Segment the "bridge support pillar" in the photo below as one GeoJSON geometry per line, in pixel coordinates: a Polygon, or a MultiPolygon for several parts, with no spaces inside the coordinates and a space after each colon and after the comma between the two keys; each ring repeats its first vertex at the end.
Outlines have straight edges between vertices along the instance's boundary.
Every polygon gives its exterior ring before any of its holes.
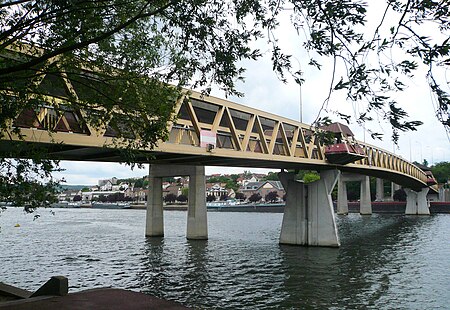
{"type": "Polygon", "coordinates": [[[346,184],[342,177],[342,176],[339,177],[338,186],[337,206],[337,214],[345,215],[348,214],[348,204],[347,191],[346,184]]]}
{"type": "Polygon", "coordinates": [[[146,236],[164,236],[163,215],[162,180],[163,177],[183,176],[189,176],[189,190],[187,220],[187,228],[186,237],[189,239],[208,239],[207,222],[207,214],[205,192],[205,171],[204,166],[185,166],[177,165],[173,166],[161,165],[150,165],[149,184],[149,191],[147,203],[146,236]]]}
{"type": "Polygon", "coordinates": [[[397,184],[392,182],[391,185],[391,198],[392,202],[394,199],[393,199],[395,191],[399,190],[400,188],[401,190],[401,186],[397,184]]]}
{"type": "Polygon", "coordinates": [[[429,206],[429,205],[426,198],[429,188],[421,188],[423,189],[419,192],[414,191],[410,189],[405,189],[405,191],[407,195],[407,200],[405,214],[414,215],[430,215],[429,206]]]}
{"type": "Polygon", "coordinates": [[[205,183],[205,170],[204,166],[194,166],[192,174],[189,175],[189,187],[188,208],[187,231],[187,239],[198,239],[203,240],[208,239],[207,220],[206,194],[205,183]]]}
{"type": "Polygon", "coordinates": [[[364,215],[368,215],[372,214],[371,196],[370,191],[370,180],[369,176],[364,176],[361,182],[360,193],[360,214],[364,215]]]}
{"type": "Polygon", "coordinates": [[[150,165],[149,184],[149,189],[147,199],[146,226],[146,236],[153,237],[160,237],[164,236],[163,209],[162,181],[162,177],[155,177],[152,172],[153,165],[150,165]]]}
{"type": "Polygon", "coordinates": [[[346,173],[342,173],[339,178],[338,196],[337,209],[338,214],[348,214],[348,209],[347,194],[345,182],[352,181],[360,181],[360,214],[364,215],[368,215],[372,214],[372,210],[370,188],[370,179],[368,176],[353,174],[346,173]],[[340,190],[341,187],[344,190],[340,190]]]}
{"type": "Polygon", "coordinates": [[[281,231],[280,238],[280,243],[283,244],[338,247],[340,244],[335,221],[331,197],[331,193],[338,180],[339,173],[338,169],[333,171],[324,171],[320,173],[320,180],[306,185],[303,183],[294,180],[295,174],[284,172],[279,173],[280,180],[286,190],[287,196],[281,231]]]}
{"type": "Polygon", "coordinates": [[[383,179],[377,178],[376,181],[376,201],[383,201],[384,199],[384,183],[383,179]]]}

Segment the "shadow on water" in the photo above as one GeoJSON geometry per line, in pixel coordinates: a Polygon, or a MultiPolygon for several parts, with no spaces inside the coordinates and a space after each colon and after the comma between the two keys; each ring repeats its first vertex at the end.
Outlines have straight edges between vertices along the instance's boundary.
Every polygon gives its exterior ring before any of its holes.
{"type": "Polygon", "coordinates": [[[280,246],[283,254],[284,269],[286,273],[286,280],[284,285],[289,297],[283,301],[283,307],[306,308],[342,308],[368,306],[376,306],[380,298],[386,295],[391,288],[390,276],[402,269],[402,261],[405,255],[403,248],[421,237],[418,233],[423,225],[432,224],[434,218],[384,215],[363,216],[353,215],[338,218],[339,231],[342,245],[339,249],[327,248],[280,246]],[[391,268],[396,265],[397,270],[391,268]]]}

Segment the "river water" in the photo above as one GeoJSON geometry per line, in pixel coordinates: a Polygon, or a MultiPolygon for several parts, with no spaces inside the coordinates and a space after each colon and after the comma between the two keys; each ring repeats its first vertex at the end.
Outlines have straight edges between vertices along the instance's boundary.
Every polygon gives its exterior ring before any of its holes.
{"type": "Polygon", "coordinates": [[[0,215],[0,252],[1,268],[0,281],[34,291],[53,275],[63,275],[69,278],[70,292],[99,287],[124,288],[151,294],[196,308],[217,309],[450,309],[450,215],[415,216],[393,215],[375,215],[362,217],[358,214],[336,217],[342,246],[338,249],[309,247],[281,246],[277,243],[283,214],[271,213],[208,212],[209,241],[186,241],[185,236],[187,214],[183,211],[165,211],[165,238],[145,238],[145,210],[49,209],[38,210],[39,218],[33,221],[34,215],[27,215],[17,208],[9,208],[0,215]]]}

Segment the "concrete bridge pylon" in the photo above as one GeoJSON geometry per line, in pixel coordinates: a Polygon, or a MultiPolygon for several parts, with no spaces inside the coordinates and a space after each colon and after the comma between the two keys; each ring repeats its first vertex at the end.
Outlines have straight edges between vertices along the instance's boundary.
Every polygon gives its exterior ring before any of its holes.
{"type": "Polygon", "coordinates": [[[295,173],[281,172],[278,174],[287,194],[280,237],[280,244],[339,247],[340,245],[334,214],[331,196],[332,191],[337,182],[340,172],[337,170],[329,170],[320,172],[320,180],[307,184],[295,180],[295,173]]]}
{"type": "Polygon", "coordinates": [[[405,214],[410,215],[430,215],[429,206],[429,204],[426,197],[429,190],[429,188],[423,188],[421,191],[417,192],[413,190],[409,189],[405,189],[406,195],[407,193],[407,198],[405,214]]]}
{"type": "Polygon", "coordinates": [[[348,202],[347,197],[346,182],[351,181],[361,181],[360,194],[360,214],[364,215],[368,215],[372,214],[372,209],[370,187],[370,176],[359,175],[353,174],[343,173],[339,176],[338,185],[337,213],[338,214],[348,214],[348,202]]]}
{"type": "Polygon", "coordinates": [[[187,239],[193,239],[204,240],[208,239],[206,198],[205,195],[205,170],[204,166],[164,165],[155,165],[151,164],[149,171],[149,192],[147,202],[146,227],[146,236],[151,237],[164,237],[163,209],[162,180],[163,177],[183,176],[189,176],[189,190],[187,220],[187,231],[186,235],[187,239]]]}

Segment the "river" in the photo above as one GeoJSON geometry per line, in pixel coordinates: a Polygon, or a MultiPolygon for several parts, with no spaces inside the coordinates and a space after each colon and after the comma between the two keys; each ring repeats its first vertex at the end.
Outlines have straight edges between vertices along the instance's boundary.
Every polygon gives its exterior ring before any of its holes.
{"type": "Polygon", "coordinates": [[[123,288],[151,294],[196,308],[215,309],[448,309],[450,302],[450,215],[443,214],[428,216],[383,215],[362,216],[355,214],[336,217],[341,241],[341,248],[327,248],[284,246],[278,244],[282,214],[264,213],[208,212],[209,241],[189,241],[185,239],[186,211],[164,211],[165,238],[145,238],[145,210],[39,209],[37,219],[17,208],[10,208],[0,214],[0,252],[1,268],[0,281],[34,291],[51,276],[63,275],[69,278],[70,292],[99,287],[123,288]]]}

